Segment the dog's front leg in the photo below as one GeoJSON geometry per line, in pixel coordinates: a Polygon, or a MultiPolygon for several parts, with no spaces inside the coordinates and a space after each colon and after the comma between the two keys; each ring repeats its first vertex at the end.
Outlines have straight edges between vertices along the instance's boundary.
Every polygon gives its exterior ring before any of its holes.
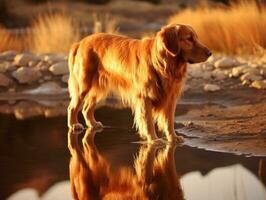
{"type": "Polygon", "coordinates": [[[176,105],[176,101],[171,101],[164,107],[158,115],[157,122],[157,123],[159,130],[165,133],[168,140],[168,141],[173,142],[177,141],[179,142],[183,142],[183,137],[181,136],[177,136],[175,132],[174,125],[174,120],[176,105]]]}
{"type": "Polygon", "coordinates": [[[142,97],[138,97],[134,103],[133,108],[134,106],[135,118],[135,123],[139,132],[139,133],[142,138],[146,138],[148,141],[149,142],[155,141],[158,138],[155,132],[154,121],[153,123],[152,115],[151,102],[148,98],[142,97]]]}

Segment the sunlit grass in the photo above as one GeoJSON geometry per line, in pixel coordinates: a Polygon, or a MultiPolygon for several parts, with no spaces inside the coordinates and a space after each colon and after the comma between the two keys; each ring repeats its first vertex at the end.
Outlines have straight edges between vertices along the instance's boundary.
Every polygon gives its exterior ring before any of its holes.
{"type": "Polygon", "coordinates": [[[60,52],[67,53],[72,43],[77,41],[80,37],[78,24],[74,23],[72,19],[68,16],[64,14],[47,14],[38,17],[36,21],[34,21],[32,25],[32,30],[30,34],[29,32],[29,37],[28,41],[30,50],[37,53],[50,52],[60,52]]]}
{"type": "Polygon", "coordinates": [[[0,52],[8,50],[13,50],[20,51],[24,49],[25,47],[25,42],[19,37],[13,34],[12,34],[6,29],[2,27],[0,27],[0,52]]]}
{"type": "Polygon", "coordinates": [[[218,52],[233,54],[241,54],[250,53],[255,54],[257,53],[266,47],[266,7],[263,5],[258,6],[255,1],[242,1],[238,4],[232,4],[230,8],[219,7],[217,8],[212,8],[207,6],[203,6],[195,10],[188,8],[173,16],[169,19],[169,23],[181,23],[190,24],[195,29],[198,34],[200,39],[210,48],[218,52]]]}

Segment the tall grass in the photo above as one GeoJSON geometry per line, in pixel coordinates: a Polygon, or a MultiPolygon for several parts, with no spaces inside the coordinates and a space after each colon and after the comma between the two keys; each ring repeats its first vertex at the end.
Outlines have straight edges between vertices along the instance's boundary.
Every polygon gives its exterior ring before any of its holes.
{"type": "Polygon", "coordinates": [[[0,27],[0,52],[8,50],[14,50],[19,51],[23,50],[26,46],[25,42],[18,36],[9,32],[8,30],[2,27],[0,27]]]}
{"type": "Polygon", "coordinates": [[[203,6],[194,10],[188,8],[169,18],[169,23],[181,23],[190,24],[196,31],[199,37],[207,46],[216,51],[231,54],[256,54],[266,47],[266,8],[263,4],[259,5],[254,1],[246,1],[244,0],[237,4],[233,4],[227,8],[222,7],[212,8],[208,6],[203,6]]]}
{"type": "Polygon", "coordinates": [[[29,39],[28,41],[30,50],[37,53],[52,52],[61,52],[66,53],[70,48],[72,43],[76,41],[80,38],[79,29],[78,25],[73,22],[72,18],[64,14],[47,14],[38,17],[36,21],[33,22],[32,26],[32,30],[29,34],[29,39]]]}

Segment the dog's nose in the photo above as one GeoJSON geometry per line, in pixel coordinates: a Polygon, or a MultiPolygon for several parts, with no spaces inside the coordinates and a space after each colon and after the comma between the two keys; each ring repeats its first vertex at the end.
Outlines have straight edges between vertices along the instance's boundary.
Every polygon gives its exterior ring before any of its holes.
{"type": "Polygon", "coordinates": [[[209,57],[213,54],[212,53],[209,49],[207,52],[208,57],[209,57]]]}

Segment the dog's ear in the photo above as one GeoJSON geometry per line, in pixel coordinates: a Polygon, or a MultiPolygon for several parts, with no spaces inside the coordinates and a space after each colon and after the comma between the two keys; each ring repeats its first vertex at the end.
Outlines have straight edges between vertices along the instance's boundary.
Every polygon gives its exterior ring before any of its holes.
{"type": "Polygon", "coordinates": [[[179,54],[180,49],[179,40],[179,34],[180,26],[178,25],[172,25],[164,27],[158,32],[159,42],[162,44],[160,44],[166,52],[168,52],[171,56],[175,56],[179,54]]]}

